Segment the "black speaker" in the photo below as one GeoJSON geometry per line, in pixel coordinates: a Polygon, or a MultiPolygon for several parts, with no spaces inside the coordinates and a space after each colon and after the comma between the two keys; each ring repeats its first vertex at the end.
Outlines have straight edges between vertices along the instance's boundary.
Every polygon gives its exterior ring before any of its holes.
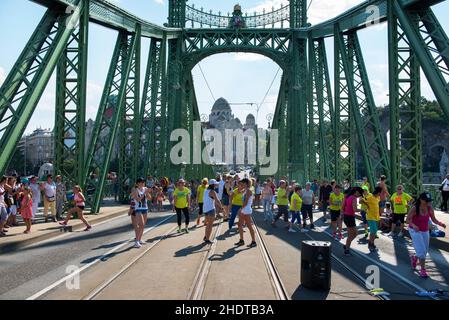
{"type": "Polygon", "coordinates": [[[301,251],[301,284],[305,287],[311,289],[321,289],[328,290],[331,286],[331,242],[311,241],[303,241],[301,251]]]}

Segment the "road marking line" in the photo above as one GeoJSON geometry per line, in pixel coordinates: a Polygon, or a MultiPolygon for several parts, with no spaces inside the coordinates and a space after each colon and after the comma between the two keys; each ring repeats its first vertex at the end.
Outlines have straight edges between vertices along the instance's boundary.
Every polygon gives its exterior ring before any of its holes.
{"type": "MultiPolygon", "coordinates": [[[[121,244],[117,246],[101,256],[90,263],[84,266],[73,273],[64,277],[45,288],[25,300],[35,300],[66,281],[81,273],[83,271],[91,267],[99,262],[116,251],[122,248],[134,240],[126,240],[121,244]]],[[[170,216],[161,221],[157,224],[155,226],[151,227],[144,231],[144,235],[145,234],[153,230],[160,225],[174,217],[176,215],[170,215],[170,216]]]]}

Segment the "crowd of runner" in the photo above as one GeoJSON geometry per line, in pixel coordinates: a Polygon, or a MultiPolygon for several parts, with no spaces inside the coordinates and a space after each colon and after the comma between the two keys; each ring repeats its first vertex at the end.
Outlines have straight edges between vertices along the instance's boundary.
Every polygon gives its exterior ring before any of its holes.
{"type": "MultiPolygon", "coordinates": [[[[257,247],[252,218],[255,209],[261,209],[265,222],[276,228],[281,217],[287,231],[291,233],[299,232],[304,233],[315,229],[317,209],[322,212],[321,218],[325,223],[329,217],[333,237],[337,242],[345,239],[343,254],[351,256],[351,244],[358,235],[356,219],[359,215],[364,230],[363,236],[367,241],[370,252],[378,250],[375,244],[379,228],[392,237],[403,237],[408,230],[416,253],[410,257],[413,269],[420,265],[420,276],[427,277],[425,259],[429,249],[429,236],[443,232],[438,227],[446,228],[445,224],[436,219],[431,195],[426,192],[421,194],[415,199],[407,193],[402,185],[398,185],[391,195],[386,184],[387,177],[381,175],[376,186],[370,186],[366,178],[357,186],[351,186],[347,179],[340,185],[336,181],[308,182],[302,187],[295,181],[290,181],[285,177],[277,181],[273,177],[262,182],[259,179],[227,175],[219,175],[214,179],[203,178],[200,182],[180,179],[175,183],[169,179],[164,177],[158,180],[150,176],[138,179],[130,193],[130,205],[129,213],[135,232],[135,247],[140,248],[143,244],[142,239],[149,212],[154,211],[173,210],[177,215],[178,233],[190,233],[191,214],[197,214],[193,228],[205,225],[204,244],[212,244],[211,237],[213,223],[218,217],[227,223],[229,233],[237,223],[240,240],[234,245],[241,246],[245,245],[244,228],[248,228],[251,239],[249,247],[257,247]],[[346,230],[346,240],[344,234],[344,226],[346,230]]],[[[26,228],[24,233],[30,233],[42,194],[44,207],[43,211],[45,222],[52,220],[66,226],[74,213],[86,226],[85,232],[92,228],[83,215],[86,199],[80,186],[73,186],[73,197],[68,200],[65,185],[58,175],[55,182],[52,175],[48,175],[45,183],[38,183],[38,178],[1,177],[0,182],[0,236],[6,236],[9,226],[18,226],[17,215],[21,214],[26,228]],[[66,212],[66,218],[62,220],[62,215],[66,201],[70,200],[74,203],[66,212]]],[[[446,210],[449,192],[449,174],[440,186],[443,197],[442,210],[446,210]]]]}
{"type": "MultiPolygon", "coordinates": [[[[249,247],[257,247],[252,218],[255,209],[263,209],[264,220],[275,229],[281,217],[288,232],[308,232],[315,229],[315,219],[316,207],[321,211],[324,222],[329,218],[333,238],[338,241],[344,239],[344,224],[347,235],[343,249],[344,255],[351,255],[351,244],[358,235],[356,219],[359,213],[364,230],[363,236],[367,241],[370,252],[378,250],[375,243],[379,229],[387,232],[390,237],[404,237],[406,223],[416,254],[410,257],[413,270],[420,264],[420,276],[427,277],[425,260],[429,247],[430,232],[438,226],[446,229],[445,224],[436,219],[432,205],[432,196],[428,193],[422,193],[416,200],[405,192],[403,185],[399,185],[391,195],[386,184],[387,177],[381,176],[376,186],[371,187],[365,177],[359,186],[351,186],[348,180],[343,181],[342,185],[324,180],[320,185],[317,180],[306,183],[304,189],[295,181],[288,181],[286,177],[278,181],[272,178],[262,182],[255,178],[240,179],[238,175],[232,176],[219,176],[214,179],[203,178],[201,182],[178,180],[176,184],[168,183],[167,191],[170,205],[177,216],[178,233],[189,233],[190,215],[198,209],[194,229],[204,223],[205,229],[204,244],[211,244],[211,234],[214,221],[221,217],[227,224],[229,233],[237,223],[240,240],[234,245],[239,246],[245,245],[244,228],[248,228],[251,239],[249,247]]],[[[149,209],[148,204],[152,198],[150,188],[144,179],[139,179],[131,193],[131,207],[129,212],[135,229],[136,239],[135,247],[139,248],[144,244],[141,240],[149,209]]],[[[443,188],[449,185],[449,178],[442,183],[443,188]]]]}

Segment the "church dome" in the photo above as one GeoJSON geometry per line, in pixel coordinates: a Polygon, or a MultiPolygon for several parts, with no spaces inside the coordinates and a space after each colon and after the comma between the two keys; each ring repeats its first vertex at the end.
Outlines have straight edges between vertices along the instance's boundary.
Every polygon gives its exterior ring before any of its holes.
{"type": "Polygon", "coordinates": [[[225,111],[227,112],[231,112],[231,108],[228,102],[223,98],[219,98],[215,103],[212,108],[212,112],[221,112],[225,111]]]}
{"type": "Polygon", "coordinates": [[[246,124],[249,125],[255,125],[255,121],[256,123],[254,115],[250,114],[249,114],[246,119],[246,124]]]}

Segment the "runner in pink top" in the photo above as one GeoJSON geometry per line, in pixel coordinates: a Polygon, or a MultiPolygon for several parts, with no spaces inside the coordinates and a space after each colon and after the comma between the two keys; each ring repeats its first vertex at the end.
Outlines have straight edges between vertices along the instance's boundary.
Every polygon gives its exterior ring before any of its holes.
{"type": "Polygon", "coordinates": [[[348,236],[346,241],[346,245],[344,245],[344,255],[350,255],[350,246],[352,242],[357,236],[357,232],[355,218],[355,212],[360,212],[361,210],[357,208],[358,203],[357,202],[357,198],[361,197],[363,193],[363,189],[359,187],[354,187],[347,195],[343,203],[342,209],[343,213],[343,220],[347,228],[348,236]]]}
{"type": "Polygon", "coordinates": [[[430,219],[436,224],[446,229],[446,225],[436,219],[431,203],[432,199],[430,193],[422,193],[416,202],[416,204],[409,212],[407,216],[407,222],[409,226],[408,230],[411,237],[416,254],[410,256],[413,271],[417,267],[418,260],[421,267],[420,276],[424,278],[428,277],[425,266],[425,262],[429,247],[429,243],[430,239],[429,234],[429,221],[430,219]]]}
{"type": "Polygon", "coordinates": [[[88,223],[83,214],[83,212],[85,208],[85,198],[80,187],[80,186],[77,185],[73,187],[75,205],[76,206],[68,211],[65,221],[61,222],[60,221],[60,225],[65,226],[67,226],[68,222],[73,214],[76,213],[79,219],[86,225],[86,229],[83,231],[88,231],[92,228],[90,224],[88,223]]]}

